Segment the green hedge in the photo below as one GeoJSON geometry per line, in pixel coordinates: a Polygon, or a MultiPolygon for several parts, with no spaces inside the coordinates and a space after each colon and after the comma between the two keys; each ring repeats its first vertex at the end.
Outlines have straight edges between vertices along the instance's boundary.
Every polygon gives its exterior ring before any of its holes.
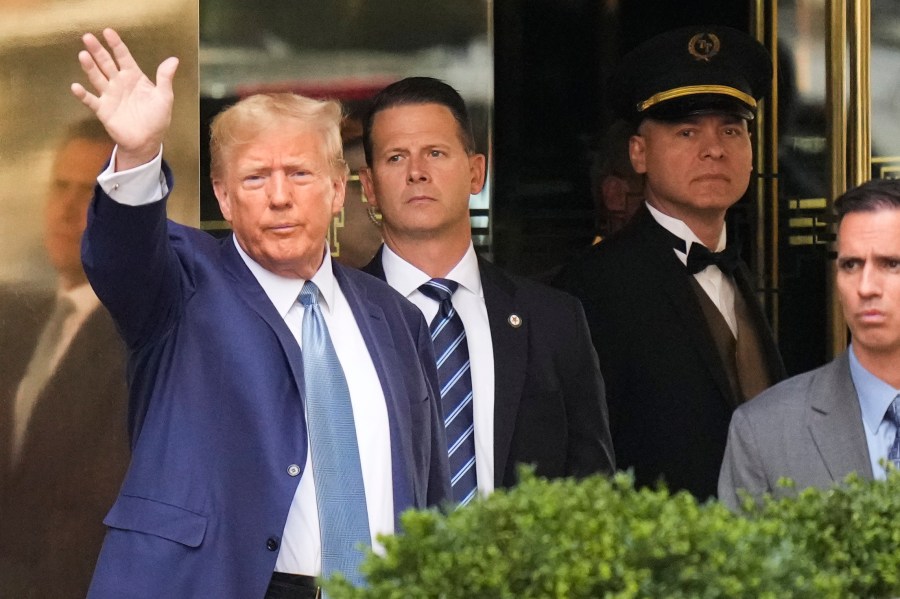
{"type": "Polygon", "coordinates": [[[331,599],[498,598],[690,598],[884,598],[900,596],[900,473],[892,471],[887,482],[868,482],[851,477],[844,486],[828,491],[806,490],[794,498],[767,501],[758,507],[748,500],[746,515],[736,516],[714,500],[701,505],[687,493],[670,494],[664,489],[635,489],[629,475],[620,474],[611,479],[597,476],[581,481],[545,481],[525,472],[521,483],[513,490],[496,492],[488,498],[445,515],[434,511],[412,511],[402,515],[404,534],[384,539],[386,556],[369,555],[363,567],[370,585],[355,589],[338,575],[325,585],[331,599]]]}

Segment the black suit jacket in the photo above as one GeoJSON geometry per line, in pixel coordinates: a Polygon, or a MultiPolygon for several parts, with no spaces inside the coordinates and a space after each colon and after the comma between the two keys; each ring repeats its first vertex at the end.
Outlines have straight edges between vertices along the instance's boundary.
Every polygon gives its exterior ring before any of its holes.
{"type": "Polygon", "coordinates": [[[125,425],[127,400],[124,349],[109,315],[102,306],[94,310],[80,328],[34,407],[18,463],[11,465],[12,421],[16,393],[42,329],[52,311],[52,295],[4,292],[0,294],[0,454],[0,597],[31,598],[84,598],[105,532],[102,520],[117,495],[130,456],[125,425]]]}
{"type": "MultiPolygon", "coordinates": [[[[702,499],[715,495],[732,410],[738,405],[686,269],[673,252],[670,235],[643,208],[626,228],[598,245],[558,275],[556,283],[582,300],[607,386],[612,436],[620,469],[633,468],[638,485],[653,484],[662,478],[672,490],[687,489],[702,499]]],[[[751,288],[745,268],[735,275],[736,288],[748,305],[767,358],[767,368],[773,381],[784,379],[784,371],[775,342],[751,288]]]]}
{"type": "MultiPolygon", "coordinates": [[[[478,260],[492,341],[495,377],[494,418],[494,487],[512,487],[517,481],[517,464],[533,464],[538,475],[548,477],[583,476],[598,472],[611,473],[614,469],[614,456],[610,439],[603,381],[587,328],[582,307],[575,298],[546,286],[506,273],[483,259],[478,260]],[[510,323],[510,315],[517,315],[522,321],[518,327],[510,323]]],[[[363,270],[383,280],[385,276],[380,250],[363,270]]]]}

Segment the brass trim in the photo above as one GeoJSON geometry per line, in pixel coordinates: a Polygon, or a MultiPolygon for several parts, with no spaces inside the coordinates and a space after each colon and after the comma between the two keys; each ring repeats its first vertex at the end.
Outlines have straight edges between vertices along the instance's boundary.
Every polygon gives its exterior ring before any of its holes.
{"type": "Polygon", "coordinates": [[[700,94],[717,94],[730,96],[738,99],[748,104],[751,108],[755,109],[757,105],[755,98],[733,87],[721,85],[695,85],[693,86],[685,86],[660,92],[641,102],[637,106],[638,112],[642,112],[659,103],[673,99],[686,96],[700,94]]]}
{"type": "Polygon", "coordinates": [[[789,236],[789,245],[794,246],[802,246],[815,245],[816,241],[814,236],[810,235],[798,235],[794,236],[789,236]]]}
{"type": "Polygon", "coordinates": [[[753,268],[755,287],[776,338],[779,334],[779,288],[780,284],[779,261],[779,203],[778,154],[779,143],[778,124],[778,62],[774,59],[778,51],[778,12],[777,3],[764,0],[758,0],[750,6],[750,33],[770,51],[772,71],[771,92],[759,105],[756,118],[752,123],[755,142],[754,153],[755,171],[763,176],[757,178],[755,189],[755,231],[756,241],[754,245],[753,268]]]}
{"type": "Polygon", "coordinates": [[[812,217],[798,217],[796,218],[789,218],[788,223],[789,228],[811,228],[817,225],[812,217]]]}
{"type": "Polygon", "coordinates": [[[828,200],[825,198],[808,198],[806,199],[794,199],[788,201],[788,208],[791,210],[824,210],[828,208],[828,200]]]}
{"type": "Polygon", "coordinates": [[[205,220],[200,222],[200,230],[230,230],[231,226],[229,222],[224,220],[205,220]]]}
{"type": "Polygon", "coordinates": [[[895,179],[900,178],[900,165],[895,165],[893,166],[889,166],[879,167],[877,174],[877,178],[890,178],[895,179]]]}
{"type": "MultiPolygon", "coordinates": [[[[846,154],[848,132],[847,125],[847,109],[844,90],[847,79],[846,65],[848,61],[846,45],[848,41],[847,20],[847,0],[831,0],[826,3],[827,8],[826,37],[826,111],[829,116],[830,130],[828,135],[830,158],[830,196],[828,200],[829,210],[833,205],[833,201],[847,189],[846,154]]],[[[829,358],[836,356],[846,349],[848,339],[846,326],[838,296],[835,291],[835,269],[828,269],[828,282],[826,290],[828,297],[828,344],[829,358]]],[[[836,233],[836,228],[832,228],[832,233],[836,233]]]]}
{"type": "MultiPolygon", "coordinates": [[[[831,196],[828,207],[833,206],[833,200],[850,187],[870,179],[872,166],[870,121],[871,109],[870,84],[871,0],[831,0],[828,4],[827,44],[828,56],[826,64],[827,95],[831,126],[830,144],[831,162],[831,196]],[[845,98],[845,90],[849,86],[849,96],[845,98]]],[[[829,348],[832,357],[844,351],[848,343],[848,332],[838,297],[834,291],[835,273],[832,268],[829,273],[829,348]]],[[[831,228],[836,240],[836,225],[831,228]]]]}
{"type": "Polygon", "coordinates": [[[871,155],[871,128],[870,124],[871,112],[870,76],[871,34],[871,17],[870,0],[851,0],[848,28],[850,32],[849,67],[850,110],[848,116],[848,129],[849,133],[847,162],[848,182],[852,187],[871,179],[872,166],[871,155]]]}

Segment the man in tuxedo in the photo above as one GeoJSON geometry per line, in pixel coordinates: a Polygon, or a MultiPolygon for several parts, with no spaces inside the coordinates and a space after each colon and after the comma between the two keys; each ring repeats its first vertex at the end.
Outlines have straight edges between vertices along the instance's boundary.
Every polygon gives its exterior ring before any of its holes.
{"type": "Polygon", "coordinates": [[[465,102],[452,87],[433,78],[414,77],[398,81],[377,94],[364,121],[363,137],[367,166],[360,174],[368,201],[382,213],[384,245],[365,270],[387,282],[421,309],[432,329],[437,357],[455,500],[465,504],[478,494],[515,484],[518,464],[534,464],[537,474],[550,477],[579,476],[614,470],[613,453],[609,438],[603,383],[580,304],[571,296],[506,273],[475,254],[471,238],[469,196],[482,190],[485,173],[485,156],[476,152],[465,102]],[[450,350],[442,348],[443,326],[459,325],[450,350]],[[447,369],[456,358],[457,347],[463,354],[458,368],[447,369]]]}
{"type": "Polygon", "coordinates": [[[768,492],[780,496],[810,487],[824,488],[841,482],[852,471],[866,478],[884,479],[884,460],[900,468],[900,289],[900,182],[893,180],[873,180],[849,191],[835,201],[838,224],[836,288],[852,338],[851,347],[828,364],[780,383],[738,409],[733,416],[719,482],[719,498],[733,509],[741,505],[741,489],[755,499],[768,492]],[[794,480],[792,488],[777,484],[783,476],[794,480]]]}
{"type": "Polygon", "coordinates": [[[44,247],[57,276],[55,293],[42,293],[20,285],[0,291],[0,513],[0,596],[18,598],[41,597],[79,598],[85,595],[104,534],[103,516],[113,503],[130,457],[125,429],[125,351],[109,315],[90,288],[81,265],[80,245],[94,182],[114,145],[100,123],[92,119],[73,124],[66,132],[55,153],[44,212],[44,247]]]}
{"type": "Polygon", "coordinates": [[[673,490],[686,489],[700,498],[714,496],[730,418],[735,407],[783,377],[781,360],[734,243],[726,244],[725,213],[747,190],[753,166],[748,123],[754,117],[758,100],[768,92],[771,78],[771,59],[763,46],[744,33],[727,27],[690,27],[668,32],[646,41],[623,58],[609,85],[619,115],[635,124],[637,133],[629,139],[629,155],[635,171],[645,177],[645,205],[624,229],[608,238],[562,272],[555,282],[582,299],[607,385],[612,436],[619,467],[633,469],[638,485],[654,485],[661,479],[673,490]]]}
{"type": "Polygon", "coordinates": [[[109,28],[103,32],[109,49],[88,33],[78,59],[97,95],[74,83],[73,94],[95,112],[117,144],[108,167],[99,177],[81,252],[89,280],[113,316],[130,352],[129,428],[134,453],[121,493],[104,522],[109,526],[88,597],[310,598],[320,596],[315,577],[341,572],[351,581],[363,584],[358,564],[377,535],[393,533],[401,510],[440,504],[449,494],[445,440],[439,419],[434,356],[427,327],[420,313],[384,283],[331,261],[325,233],[343,203],[347,173],[340,142],[340,105],[289,94],[252,95],[219,114],[211,125],[211,178],[221,210],[234,232],[223,240],[165,220],[165,199],[174,182],[160,150],[171,116],[176,58],[167,59],[158,67],[155,84],[145,76],[118,35],[109,28]]]}

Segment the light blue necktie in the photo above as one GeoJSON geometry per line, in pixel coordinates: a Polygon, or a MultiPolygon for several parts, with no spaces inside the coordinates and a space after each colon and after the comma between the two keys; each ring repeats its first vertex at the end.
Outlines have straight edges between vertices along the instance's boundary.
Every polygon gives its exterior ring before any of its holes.
{"type": "Polygon", "coordinates": [[[900,396],[899,394],[888,408],[886,413],[885,418],[895,425],[896,431],[894,440],[888,452],[888,460],[892,462],[897,469],[900,469],[900,396]]]}
{"type": "Polygon", "coordinates": [[[453,499],[461,505],[469,503],[477,494],[477,479],[475,463],[475,450],[473,396],[469,356],[464,326],[450,299],[458,286],[456,282],[445,279],[435,278],[420,286],[419,290],[428,297],[439,302],[439,310],[429,326],[435,351],[447,439],[453,499]]]}
{"type": "Polygon", "coordinates": [[[298,298],[304,309],[302,325],[302,350],[307,420],[315,482],[322,550],[322,575],[326,578],[338,570],[357,587],[365,583],[358,569],[364,555],[363,546],[369,547],[371,543],[365,495],[356,433],[349,390],[318,302],[319,290],[312,281],[306,281],[298,298]]]}

